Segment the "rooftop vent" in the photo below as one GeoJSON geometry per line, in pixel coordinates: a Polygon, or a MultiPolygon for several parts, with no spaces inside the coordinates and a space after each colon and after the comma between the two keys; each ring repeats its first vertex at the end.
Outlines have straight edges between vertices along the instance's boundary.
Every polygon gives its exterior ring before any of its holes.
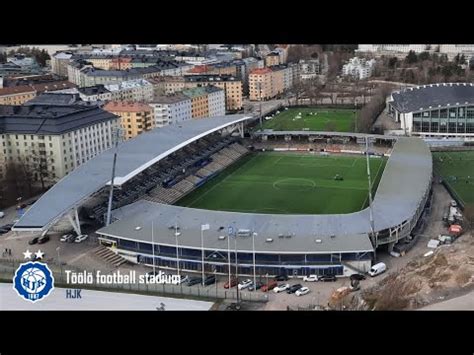
{"type": "Polygon", "coordinates": [[[134,228],[136,229],[134,230],[138,230],[136,231],[141,230],[142,227],[138,226],[134,228]]]}
{"type": "Polygon", "coordinates": [[[331,238],[332,239],[336,238],[336,235],[332,235],[330,236],[331,238]]]}
{"type": "Polygon", "coordinates": [[[320,239],[316,239],[315,242],[318,243],[322,243],[322,240],[320,239]]]}
{"type": "Polygon", "coordinates": [[[266,238],[265,242],[266,241],[268,243],[273,242],[273,238],[266,238]]]}
{"type": "Polygon", "coordinates": [[[222,236],[224,235],[220,236],[217,238],[220,240],[225,240],[226,238],[226,236],[222,236]]]}
{"type": "Polygon", "coordinates": [[[279,237],[280,238],[284,238],[284,235],[283,234],[279,234],[278,238],[279,237]]]}

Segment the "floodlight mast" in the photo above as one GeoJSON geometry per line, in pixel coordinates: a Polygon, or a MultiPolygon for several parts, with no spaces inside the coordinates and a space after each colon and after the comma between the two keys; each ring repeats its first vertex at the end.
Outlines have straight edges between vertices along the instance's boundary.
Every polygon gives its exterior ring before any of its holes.
{"type": "Polygon", "coordinates": [[[118,146],[121,129],[118,126],[115,131],[115,150],[113,159],[112,172],[111,182],[110,189],[108,205],[106,221],[106,226],[110,225],[111,213],[113,196],[114,184],[116,166],[116,162],[118,150],[118,146]]]}
{"type": "Polygon", "coordinates": [[[369,192],[369,215],[371,232],[371,236],[372,242],[374,249],[374,259],[376,256],[376,239],[374,223],[372,205],[372,186],[371,177],[370,166],[369,151],[368,136],[366,136],[366,150],[367,168],[368,182],[369,192]]]}

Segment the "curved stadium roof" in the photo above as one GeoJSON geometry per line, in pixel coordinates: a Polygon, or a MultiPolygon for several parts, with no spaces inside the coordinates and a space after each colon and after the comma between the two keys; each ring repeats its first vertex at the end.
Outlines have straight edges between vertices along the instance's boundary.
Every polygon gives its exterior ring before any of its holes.
{"type": "MultiPolygon", "coordinates": [[[[206,210],[167,205],[142,200],[114,211],[113,216],[120,219],[106,227],[101,228],[97,233],[129,240],[151,242],[151,221],[154,221],[155,243],[174,246],[176,242],[172,228],[176,220],[180,228],[180,244],[193,248],[200,248],[199,225],[209,223],[211,227],[205,234],[205,249],[227,249],[227,241],[219,239],[218,236],[227,234],[227,227],[232,224],[235,229],[251,229],[259,235],[255,240],[256,251],[290,253],[310,251],[314,253],[373,251],[368,235],[371,230],[368,208],[354,213],[325,215],[293,215],[242,213],[206,210]],[[265,242],[268,237],[274,238],[272,243],[265,242]],[[291,234],[291,238],[281,237],[291,234]],[[141,229],[135,230],[138,225],[141,229]]],[[[373,211],[375,230],[379,231],[399,225],[413,217],[428,190],[432,172],[432,157],[428,146],[419,138],[398,137],[383,173],[373,201],[373,211]]],[[[238,246],[239,250],[252,250],[252,238],[239,238],[238,246]]]]}
{"type": "MultiPolygon", "coordinates": [[[[120,185],[132,178],[150,166],[177,150],[202,137],[231,125],[248,120],[253,117],[246,115],[229,115],[218,117],[197,119],[186,121],[178,125],[171,125],[153,130],[140,135],[119,145],[119,153],[117,157],[115,185],[120,185]]],[[[110,182],[114,149],[110,149],[83,164],[64,177],[42,196],[20,219],[15,225],[13,230],[36,230],[43,229],[70,210],[75,207],[110,182]]]]}
{"type": "Polygon", "coordinates": [[[435,109],[439,107],[443,107],[469,104],[470,105],[474,105],[474,83],[442,83],[440,84],[435,84],[420,86],[414,88],[410,88],[403,91],[394,92],[392,95],[393,100],[391,103],[397,110],[403,113],[425,110],[432,108],[435,109]]]}

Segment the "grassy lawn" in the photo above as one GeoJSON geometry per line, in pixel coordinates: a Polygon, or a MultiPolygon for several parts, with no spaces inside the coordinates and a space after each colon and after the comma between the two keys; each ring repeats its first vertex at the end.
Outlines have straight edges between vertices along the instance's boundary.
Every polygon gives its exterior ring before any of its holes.
{"type": "Polygon", "coordinates": [[[353,132],[355,128],[355,120],[356,114],[354,110],[350,109],[335,109],[313,108],[289,108],[288,110],[284,110],[269,120],[264,120],[263,129],[284,130],[299,130],[322,131],[353,132]],[[300,112],[301,114],[300,118],[296,118],[300,112]]]}
{"type": "Polygon", "coordinates": [[[466,205],[474,203],[474,151],[464,151],[462,152],[434,152],[433,157],[434,169],[456,192],[466,205]]]}
{"type": "MultiPolygon", "coordinates": [[[[298,154],[277,152],[251,153],[199,188],[189,194],[175,204],[182,206],[214,210],[263,213],[300,214],[324,214],[351,213],[365,208],[368,203],[368,185],[366,171],[366,158],[362,156],[324,156],[317,154],[298,154]],[[337,173],[342,176],[344,180],[333,180],[337,173]]],[[[371,161],[371,170],[375,181],[374,191],[382,174],[386,159],[374,158],[371,161]]]]}

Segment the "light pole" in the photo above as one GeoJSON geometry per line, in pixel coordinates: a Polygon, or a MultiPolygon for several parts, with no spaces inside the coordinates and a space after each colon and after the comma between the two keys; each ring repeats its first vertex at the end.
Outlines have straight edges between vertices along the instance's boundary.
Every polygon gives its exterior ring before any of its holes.
{"type": "Polygon", "coordinates": [[[256,281],[256,263],[255,246],[255,238],[258,234],[255,232],[253,232],[252,235],[252,241],[253,259],[253,275],[254,289],[256,292],[256,286],[257,288],[256,281]]]}
{"type": "Polygon", "coordinates": [[[231,285],[231,268],[230,251],[230,238],[231,234],[232,233],[228,232],[227,240],[228,252],[228,287],[230,291],[231,285]]]}
{"type": "Polygon", "coordinates": [[[58,256],[58,263],[60,267],[61,280],[61,282],[63,277],[62,276],[63,273],[62,272],[62,265],[60,259],[60,248],[59,245],[56,249],[58,256]]]}
{"type": "Polygon", "coordinates": [[[156,272],[155,257],[154,240],[154,223],[152,219],[151,226],[151,232],[152,244],[152,248],[153,266],[153,277],[156,277],[156,272]]]}
{"type": "Polygon", "coordinates": [[[117,128],[115,134],[116,132],[115,143],[115,149],[113,159],[112,171],[111,182],[108,204],[106,220],[106,225],[107,227],[110,223],[112,206],[113,198],[114,183],[115,175],[116,163],[118,151],[118,147],[120,132],[120,128],[117,128]]]}
{"type": "Polygon", "coordinates": [[[179,254],[178,237],[179,236],[178,229],[178,225],[177,220],[176,218],[175,228],[175,232],[176,250],[176,263],[177,275],[180,275],[179,264],[179,254]]]}

